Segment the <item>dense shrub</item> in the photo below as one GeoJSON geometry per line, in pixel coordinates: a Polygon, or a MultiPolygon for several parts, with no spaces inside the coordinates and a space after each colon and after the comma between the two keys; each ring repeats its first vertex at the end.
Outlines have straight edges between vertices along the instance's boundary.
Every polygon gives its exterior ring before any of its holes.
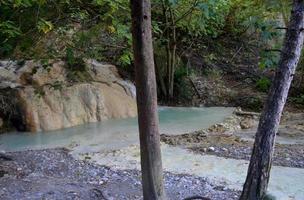
{"type": "Polygon", "coordinates": [[[259,91],[264,92],[268,92],[269,89],[271,85],[271,80],[269,78],[263,77],[259,79],[256,83],[256,87],[259,91]]]}

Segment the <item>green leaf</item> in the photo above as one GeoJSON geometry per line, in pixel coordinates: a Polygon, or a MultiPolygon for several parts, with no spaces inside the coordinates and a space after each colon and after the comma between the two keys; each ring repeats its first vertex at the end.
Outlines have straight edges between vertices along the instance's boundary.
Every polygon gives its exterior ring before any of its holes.
{"type": "Polygon", "coordinates": [[[48,33],[49,31],[53,30],[54,26],[53,26],[52,22],[44,20],[45,19],[40,18],[37,24],[37,26],[38,30],[44,33],[48,33]]]}

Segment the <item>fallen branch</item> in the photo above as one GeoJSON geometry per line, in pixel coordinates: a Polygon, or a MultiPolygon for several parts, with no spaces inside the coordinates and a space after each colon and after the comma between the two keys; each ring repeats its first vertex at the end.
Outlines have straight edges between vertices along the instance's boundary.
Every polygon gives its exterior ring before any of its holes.
{"type": "Polygon", "coordinates": [[[247,112],[239,110],[235,110],[237,111],[234,111],[234,114],[241,116],[258,116],[258,117],[262,114],[255,112],[247,112]]]}
{"type": "Polygon", "coordinates": [[[192,85],[196,92],[199,98],[201,98],[201,97],[200,93],[193,80],[191,80],[193,79],[189,77],[189,79],[192,84],[192,85]]]}
{"type": "Polygon", "coordinates": [[[283,52],[279,49],[264,49],[265,52],[273,52],[271,51],[276,52],[281,52],[279,53],[283,52]]]}

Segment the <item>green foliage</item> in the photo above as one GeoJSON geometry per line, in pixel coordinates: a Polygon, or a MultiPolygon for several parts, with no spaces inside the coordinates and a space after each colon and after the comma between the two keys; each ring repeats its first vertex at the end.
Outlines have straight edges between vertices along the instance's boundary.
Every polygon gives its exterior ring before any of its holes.
{"type": "Polygon", "coordinates": [[[57,0],[53,1],[47,0],[13,0],[11,1],[0,1],[0,14],[0,57],[12,57],[16,59],[24,59],[59,58],[64,57],[67,48],[72,48],[76,56],[94,58],[104,61],[117,61],[117,64],[126,65],[130,65],[131,49],[131,41],[129,7],[129,1],[123,0],[99,0],[89,1],[79,0],[75,1],[63,0],[57,0]]]}
{"type": "Polygon", "coordinates": [[[207,76],[212,80],[219,80],[221,77],[221,71],[216,69],[211,69],[207,68],[203,70],[203,74],[206,76],[207,76]]]}
{"type": "MultiPolygon", "coordinates": [[[[75,1],[65,0],[19,0],[5,1],[1,0],[0,15],[0,29],[1,47],[0,56],[9,56],[27,58],[31,58],[35,56],[38,60],[40,58],[61,57],[65,52],[67,47],[74,48],[75,54],[85,57],[91,57],[105,61],[116,61],[116,64],[127,66],[131,64],[132,53],[131,48],[131,37],[130,28],[131,24],[130,15],[129,1],[125,0],[95,0],[89,1],[79,0],[75,1]]],[[[208,36],[214,38],[226,33],[233,34],[240,34],[247,30],[254,30],[260,33],[262,37],[268,40],[276,36],[277,32],[273,28],[275,24],[273,19],[276,12],[280,12],[280,7],[272,3],[261,3],[260,1],[242,0],[152,0],[152,20],[154,35],[157,40],[165,42],[164,34],[166,29],[171,26],[172,21],[166,22],[163,10],[164,5],[168,16],[173,15],[175,20],[173,25],[177,27],[178,46],[185,42],[191,42],[191,38],[208,36]]]]}
{"type": "Polygon", "coordinates": [[[121,66],[130,66],[132,62],[132,59],[133,55],[131,51],[127,50],[125,50],[119,58],[119,60],[118,60],[121,66]]]}
{"type": "Polygon", "coordinates": [[[45,96],[46,93],[45,92],[43,88],[44,87],[38,86],[40,87],[36,87],[34,91],[35,96],[39,98],[43,98],[41,97],[45,96]]]}
{"type": "Polygon", "coordinates": [[[177,88],[175,92],[176,94],[175,98],[178,100],[183,102],[184,103],[190,103],[193,98],[194,93],[193,88],[189,81],[186,77],[181,78],[179,81],[175,83],[175,87],[177,88]]]}
{"type": "Polygon", "coordinates": [[[175,100],[179,101],[179,103],[183,103],[187,104],[193,100],[193,96],[195,95],[195,92],[192,84],[189,78],[190,77],[195,76],[195,71],[192,69],[186,66],[181,64],[175,71],[174,76],[175,82],[174,82],[176,90],[174,92],[175,96],[175,100]]]}
{"type": "Polygon", "coordinates": [[[6,55],[7,54],[13,50],[13,40],[17,38],[17,37],[21,35],[21,33],[20,29],[16,26],[14,22],[7,20],[9,21],[0,22],[0,43],[1,45],[0,50],[0,54],[6,55]]]}
{"type": "MultiPolygon", "coordinates": [[[[67,47],[66,56],[66,64],[68,72],[67,74],[67,78],[72,82],[87,82],[92,80],[92,78],[90,74],[87,69],[87,66],[83,58],[81,57],[75,57],[73,50],[74,49],[68,48],[67,47]]],[[[57,86],[54,87],[57,88],[57,86]]]]}
{"type": "Polygon", "coordinates": [[[44,70],[47,70],[49,72],[51,69],[52,65],[49,61],[48,59],[42,59],[41,58],[40,63],[44,70]]]}
{"type": "Polygon", "coordinates": [[[20,29],[14,24],[14,22],[7,20],[9,21],[1,22],[0,24],[0,28],[1,34],[3,38],[5,38],[7,39],[2,42],[6,42],[9,39],[14,38],[20,35],[21,33],[20,29]]]}
{"type": "Polygon", "coordinates": [[[39,19],[38,23],[37,21],[37,26],[38,30],[46,34],[47,33],[50,31],[54,28],[54,25],[49,21],[47,21],[43,19],[39,19]]]}
{"type": "Polygon", "coordinates": [[[279,53],[277,52],[270,52],[265,51],[261,52],[260,56],[260,60],[258,64],[260,69],[273,68],[277,67],[279,58],[279,53]]]}
{"type": "Polygon", "coordinates": [[[301,95],[294,97],[291,98],[291,101],[294,103],[304,106],[304,94],[301,94],[301,95]]]}
{"type": "Polygon", "coordinates": [[[187,76],[188,75],[187,68],[183,66],[179,66],[181,67],[178,67],[175,71],[174,77],[176,81],[178,81],[182,79],[182,78],[187,76]]]}
{"type": "Polygon", "coordinates": [[[259,91],[263,92],[267,92],[269,89],[271,85],[271,80],[269,78],[263,77],[259,79],[256,83],[256,87],[259,91]]]}
{"type": "MultiPolygon", "coordinates": [[[[88,1],[82,0],[73,1],[69,0],[12,0],[8,1],[0,0],[0,58],[27,59],[66,59],[69,79],[73,82],[89,81],[91,78],[82,59],[92,58],[105,62],[111,62],[130,71],[133,57],[131,45],[131,25],[129,0],[92,0],[88,1]]],[[[155,59],[158,65],[162,81],[166,84],[168,82],[167,55],[166,49],[176,45],[176,66],[174,79],[177,83],[173,86],[182,88],[187,76],[192,73],[185,68],[179,66],[186,66],[184,47],[188,47],[195,52],[200,52],[202,46],[209,46],[209,44],[217,43],[220,38],[225,37],[240,38],[245,36],[251,39],[251,43],[262,49],[280,49],[279,39],[281,35],[277,28],[277,16],[289,12],[289,5],[287,1],[280,0],[280,4],[273,0],[269,1],[235,0],[152,0],[152,19],[154,42],[158,48],[155,52],[155,59]],[[176,41],[171,40],[173,26],[176,34],[176,41]]],[[[259,55],[260,59],[259,66],[263,68],[276,67],[280,53],[271,51],[261,51],[259,55]]],[[[203,56],[209,66],[219,60],[219,56],[215,53],[211,52],[203,56]]],[[[268,91],[269,83],[262,79],[257,81],[256,87],[262,91],[268,91]]],[[[221,76],[220,71],[207,71],[203,72],[212,77],[217,78],[221,76]]],[[[50,70],[50,66],[47,61],[43,65],[46,70],[50,70]]],[[[32,74],[36,73],[34,68],[32,74]]]]}
{"type": "Polygon", "coordinates": [[[63,82],[59,81],[55,81],[54,83],[49,86],[50,89],[57,90],[61,91],[63,88],[63,82]]]}
{"type": "MultiPolygon", "coordinates": [[[[181,33],[196,36],[217,36],[221,32],[225,24],[225,18],[229,10],[230,0],[220,0],[216,1],[212,0],[194,0],[190,1],[186,0],[168,0],[164,1],[160,0],[156,0],[151,2],[153,6],[152,8],[153,16],[154,24],[153,22],[155,33],[158,35],[168,28],[171,24],[168,24],[164,15],[164,6],[167,11],[170,17],[175,16],[174,24],[181,33]]],[[[171,23],[174,21],[169,21],[171,23]]]]}
{"type": "Polygon", "coordinates": [[[260,112],[262,110],[263,106],[263,100],[258,96],[250,96],[246,97],[243,97],[243,100],[241,101],[239,107],[240,105],[243,109],[244,108],[254,111],[260,112]]]}

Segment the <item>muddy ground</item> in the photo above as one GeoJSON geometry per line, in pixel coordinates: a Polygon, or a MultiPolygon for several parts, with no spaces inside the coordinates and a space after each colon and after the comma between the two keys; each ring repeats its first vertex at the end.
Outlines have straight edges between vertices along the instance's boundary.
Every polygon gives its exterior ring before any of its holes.
{"type": "MultiPolygon", "coordinates": [[[[213,126],[206,130],[197,131],[193,133],[191,133],[173,136],[164,134],[161,135],[161,139],[164,143],[175,146],[180,146],[188,149],[196,153],[215,155],[221,157],[238,159],[249,160],[251,155],[254,139],[258,123],[258,114],[254,113],[255,116],[244,115],[240,116],[235,115],[226,120],[222,123],[213,126]]],[[[291,167],[304,168],[304,113],[285,113],[284,115],[279,129],[277,141],[275,148],[273,164],[278,166],[291,167]]]]}

